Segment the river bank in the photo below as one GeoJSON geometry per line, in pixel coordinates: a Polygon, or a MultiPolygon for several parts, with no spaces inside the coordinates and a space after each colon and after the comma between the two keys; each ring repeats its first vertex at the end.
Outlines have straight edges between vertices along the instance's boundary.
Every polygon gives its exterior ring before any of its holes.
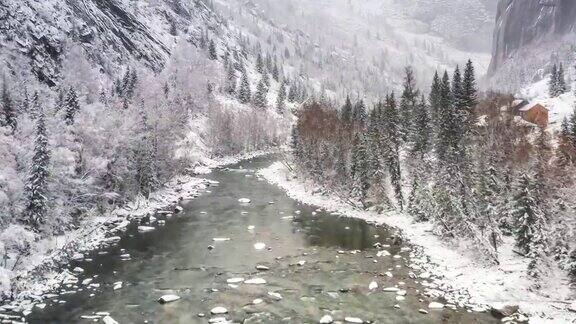
{"type": "MultiPolygon", "coordinates": [[[[0,268],[0,284],[5,296],[12,296],[3,300],[0,309],[0,319],[24,322],[26,316],[30,314],[34,307],[45,308],[45,298],[54,298],[53,291],[64,285],[77,288],[79,269],[75,272],[68,269],[68,264],[74,260],[82,260],[92,251],[105,248],[117,244],[129,225],[135,222],[148,224],[141,230],[151,230],[163,224],[164,220],[157,221],[153,216],[159,212],[166,218],[181,211],[179,204],[182,200],[195,199],[201,192],[212,184],[209,180],[196,176],[188,175],[180,175],[175,177],[160,189],[152,193],[148,200],[141,196],[105,215],[85,217],[76,228],[61,235],[42,239],[34,243],[30,248],[31,254],[22,257],[20,263],[26,266],[19,270],[0,268]]],[[[257,151],[246,154],[215,159],[205,159],[190,170],[192,174],[207,174],[213,169],[270,154],[272,151],[257,151]]]]}
{"type": "Polygon", "coordinates": [[[444,297],[449,301],[473,311],[483,312],[493,308],[501,308],[507,305],[517,305],[522,313],[529,315],[531,323],[572,323],[576,318],[576,314],[569,310],[572,301],[567,277],[560,270],[552,270],[553,275],[540,290],[531,289],[531,279],[525,274],[528,261],[514,253],[512,240],[507,240],[500,250],[500,266],[488,266],[468,249],[465,242],[445,242],[432,233],[433,226],[430,222],[419,223],[413,222],[410,216],[394,212],[379,214],[374,211],[366,211],[357,209],[341,199],[331,194],[323,194],[323,190],[316,185],[299,177],[283,164],[278,162],[259,172],[265,179],[285,190],[290,197],[304,203],[312,204],[347,217],[363,219],[374,224],[385,225],[399,230],[403,236],[418,247],[418,252],[411,256],[415,267],[432,275],[435,286],[428,293],[444,297]]]}

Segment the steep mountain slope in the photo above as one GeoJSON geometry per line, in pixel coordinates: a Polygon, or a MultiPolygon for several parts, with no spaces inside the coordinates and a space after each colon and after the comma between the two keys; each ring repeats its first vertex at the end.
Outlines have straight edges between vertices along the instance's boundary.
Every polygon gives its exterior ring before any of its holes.
{"type": "Polygon", "coordinates": [[[549,62],[563,62],[569,65],[573,60],[573,53],[572,44],[576,36],[576,2],[569,0],[499,0],[493,42],[492,58],[489,70],[491,77],[491,85],[513,91],[526,84],[536,82],[542,79],[549,70],[549,62]]]}
{"type": "Polygon", "coordinates": [[[20,1],[0,0],[0,59],[11,73],[24,73],[29,70],[42,81],[51,86],[58,84],[60,65],[68,47],[74,44],[80,44],[92,61],[97,63],[104,73],[111,74],[121,65],[137,60],[157,73],[163,67],[168,57],[176,34],[185,33],[194,41],[198,40],[206,28],[217,32],[220,28],[221,21],[202,1],[196,0],[185,6],[179,0],[164,0],[143,2],[112,0],[86,0],[78,1],[66,0],[38,1],[28,0],[20,1]]]}

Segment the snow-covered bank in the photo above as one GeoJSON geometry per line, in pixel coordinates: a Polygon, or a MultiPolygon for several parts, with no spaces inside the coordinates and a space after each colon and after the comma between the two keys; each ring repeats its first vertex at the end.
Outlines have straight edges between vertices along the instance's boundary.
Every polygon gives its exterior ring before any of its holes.
{"type": "MultiPolygon", "coordinates": [[[[178,204],[183,200],[196,198],[212,183],[210,180],[189,175],[179,175],[151,194],[149,200],[141,196],[103,216],[90,215],[84,218],[77,228],[62,235],[43,239],[33,243],[30,255],[22,257],[21,264],[26,266],[16,271],[0,267],[0,280],[2,292],[8,295],[12,291],[12,300],[3,300],[0,309],[0,319],[8,318],[19,321],[26,320],[18,315],[8,315],[4,313],[28,315],[35,307],[42,308],[46,306],[44,299],[58,299],[59,294],[58,289],[64,286],[68,287],[61,294],[68,294],[83,289],[90,289],[96,292],[100,285],[80,280],[82,269],[68,270],[70,261],[84,259],[92,251],[116,245],[127,228],[133,222],[146,222],[145,231],[154,230],[164,224],[163,218],[167,218],[183,210],[178,204]],[[158,221],[146,220],[148,216],[158,217],[158,221]]],[[[208,173],[214,168],[229,165],[271,153],[271,151],[258,151],[241,155],[207,160],[207,165],[198,165],[192,170],[198,173],[208,173]]],[[[19,231],[12,234],[19,235],[19,231]]]]}
{"type": "Polygon", "coordinates": [[[476,311],[484,311],[491,307],[500,307],[504,305],[519,305],[521,312],[530,315],[530,323],[570,323],[576,320],[576,315],[568,309],[572,302],[567,278],[560,270],[552,270],[552,275],[541,290],[535,291],[531,289],[531,280],[526,274],[527,260],[515,254],[512,250],[513,242],[507,240],[500,250],[500,266],[486,266],[478,257],[467,251],[465,247],[447,242],[432,234],[432,223],[415,223],[409,216],[397,213],[379,214],[373,211],[364,211],[356,209],[335,196],[320,194],[317,186],[298,177],[283,164],[278,161],[268,168],[260,171],[260,175],[285,190],[291,198],[349,217],[359,218],[378,225],[386,225],[400,230],[405,238],[420,248],[412,255],[412,268],[421,273],[420,277],[426,281],[429,273],[433,274],[427,294],[433,296],[443,296],[449,302],[476,311]]]}

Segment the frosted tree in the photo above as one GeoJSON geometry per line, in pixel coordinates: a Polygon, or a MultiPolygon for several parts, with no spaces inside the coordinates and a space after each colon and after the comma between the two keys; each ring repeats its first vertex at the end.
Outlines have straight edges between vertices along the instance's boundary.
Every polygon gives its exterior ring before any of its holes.
{"type": "Polygon", "coordinates": [[[2,87],[1,100],[3,118],[1,121],[3,126],[7,126],[12,129],[12,133],[14,133],[17,127],[17,120],[13,102],[8,87],[7,80],[8,79],[4,78],[2,87]]]}
{"type": "Polygon", "coordinates": [[[216,45],[214,41],[215,40],[210,40],[209,46],[208,49],[208,55],[210,60],[217,60],[218,57],[217,52],[216,45]]]}
{"type": "Polygon", "coordinates": [[[225,92],[231,95],[235,94],[236,93],[237,81],[236,72],[233,65],[234,64],[228,64],[227,73],[225,83],[225,92]]]}
{"type": "Polygon", "coordinates": [[[256,69],[260,74],[264,73],[265,69],[264,61],[263,60],[262,55],[260,52],[257,56],[256,65],[256,69]]]}
{"type": "Polygon", "coordinates": [[[256,92],[254,96],[254,105],[259,108],[263,109],[266,108],[267,104],[267,99],[268,89],[263,79],[261,79],[257,86],[256,92]]]}
{"type": "Polygon", "coordinates": [[[246,73],[244,73],[241,80],[240,87],[238,91],[238,98],[241,103],[246,104],[250,102],[251,98],[251,92],[250,85],[248,79],[248,77],[246,73]]]}
{"type": "Polygon", "coordinates": [[[368,191],[370,188],[370,173],[369,158],[367,150],[365,137],[357,133],[354,142],[352,164],[351,171],[356,191],[364,208],[366,206],[366,202],[368,191]]]}
{"type": "Polygon", "coordinates": [[[347,96],[346,99],[345,103],[341,110],[341,117],[342,121],[349,124],[352,118],[352,113],[353,107],[349,96],[347,96]]]}
{"type": "Polygon", "coordinates": [[[282,82],[279,86],[278,95],[277,93],[276,108],[277,112],[281,114],[284,113],[285,108],[286,90],[285,84],[282,82]]]}
{"type": "Polygon", "coordinates": [[[25,189],[26,191],[27,203],[24,216],[22,220],[24,224],[28,225],[35,231],[39,231],[40,225],[44,223],[48,207],[48,185],[50,158],[50,154],[46,129],[44,111],[40,108],[37,113],[36,124],[36,134],[34,152],[28,180],[25,189]]]}
{"type": "Polygon", "coordinates": [[[413,126],[410,135],[410,141],[412,144],[412,153],[417,156],[421,156],[427,152],[429,148],[431,137],[430,121],[429,118],[428,110],[424,96],[422,95],[420,102],[414,109],[412,114],[413,116],[413,126]]]}
{"type": "Polygon", "coordinates": [[[477,103],[477,90],[475,72],[473,64],[471,60],[468,60],[465,69],[461,87],[462,95],[461,101],[464,116],[463,120],[465,128],[465,132],[469,132],[472,128],[477,122],[477,120],[474,109],[477,103]]]}
{"type": "Polygon", "coordinates": [[[512,213],[515,223],[515,229],[516,245],[522,253],[529,255],[537,246],[542,245],[544,238],[542,237],[543,223],[543,216],[537,204],[536,197],[535,185],[534,181],[527,173],[523,173],[520,177],[514,198],[514,204],[512,213]]]}
{"type": "Polygon", "coordinates": [[[400,134],[403,140],[407,142],[410,131],[412,127],[414,110],[416,109],[418,97],[418,91],[416,88],[416,82],[413,69],[410,67],[405,67],[405,73],[404,82],[400,105],[399,113],[400,117],[400,134]]]}
{"type": "Polygon", "coordinates": [[[143,109],[140,113],[140,130],[141,134],[135,152],[135,162],[136,178],[139,191],[144,197],[149,198],[150,194],[159,185],[158,176],[158,170],[156,164],[156,154],[158,149],[149,124],[146,112],[143,109]]]}
{"type": "Polygon", "coordinates": [[[352,113],[352,117],[353,122],[361,126],[365,126],[367,122],[367,112],[363,100],[358,100],[360,101],[357,101],[353,108],[352,113]]]}
{"type": "Polygon", "coordinates": [[[66,109],[64,118],[67,125],[73,125],[74,123],[74,119],[76,114],[80,109],[80,107],[78,97],[74,88],[70,86],[66,99],[66,109]]]}

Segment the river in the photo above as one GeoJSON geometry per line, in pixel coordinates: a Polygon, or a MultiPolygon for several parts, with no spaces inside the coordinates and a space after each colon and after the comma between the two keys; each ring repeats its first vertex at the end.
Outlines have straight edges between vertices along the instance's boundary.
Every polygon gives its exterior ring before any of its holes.
{"type": "Polygon", "coordinates": [[[472,313],[459,309],[428,310],[428,305],[432,300],[418,293],[424,289],[417,280],[409,278],[409,248],[392,244],[389,231],[358,220],[334,216],[288,198],[284,192],[258,178],[253,171],[268,166],[274,161],[269,158],[260,158],[214,172],[206,177],[220,183],[210,187],[198,198],[183,202],[184,211],[167,220],[165,225],[152,232],[138,233],[136,224],[131,226],[118,245],[103,251],[95,251],[85,260],[72,263],[71,268],[80,267],[85,270],[80,280],[91,279],[92,286],[82,285],[76,293],[55,296],[44,310],[36,309],[28,318],[31,323],[86,323],[101,320],[95,313],[106,312],[119,323],[206,323],[212,317],[224,317],[235,322],[254,323],[317,323],[322,316],[329,314],[337,321],[350,316],[377,323],[496,323],[500,322],[486,313],[472,313]],[[267,284],[227,283],[231,278],[264,279],[267,284]],[[157,303],[158,298],[167,294],[176,294],[182,299],[166,304],[157,303]],[[374,245],[380,242],[392,255],[377,257],[374,245]],[[228,314],[211,316],[210,311],[217,306],[226,307],[228,314]],[[396,287],[407,292],[400,298],[397,292],[384,292],[385,287],[396,287]],[[244,197],[252,199],[250,204],[242,204],[237,200],[244,197]],[[369,290],[368,285],[375,280],[378,289],[369,290]],[[257,265],[269,267],[268,271],[255,270],[257,265]],[[213,238],[229,238],[229,241],[214,241],[213,238]],[[421,314],[420,309],[427,309],[429,314],[421,314]]]}

